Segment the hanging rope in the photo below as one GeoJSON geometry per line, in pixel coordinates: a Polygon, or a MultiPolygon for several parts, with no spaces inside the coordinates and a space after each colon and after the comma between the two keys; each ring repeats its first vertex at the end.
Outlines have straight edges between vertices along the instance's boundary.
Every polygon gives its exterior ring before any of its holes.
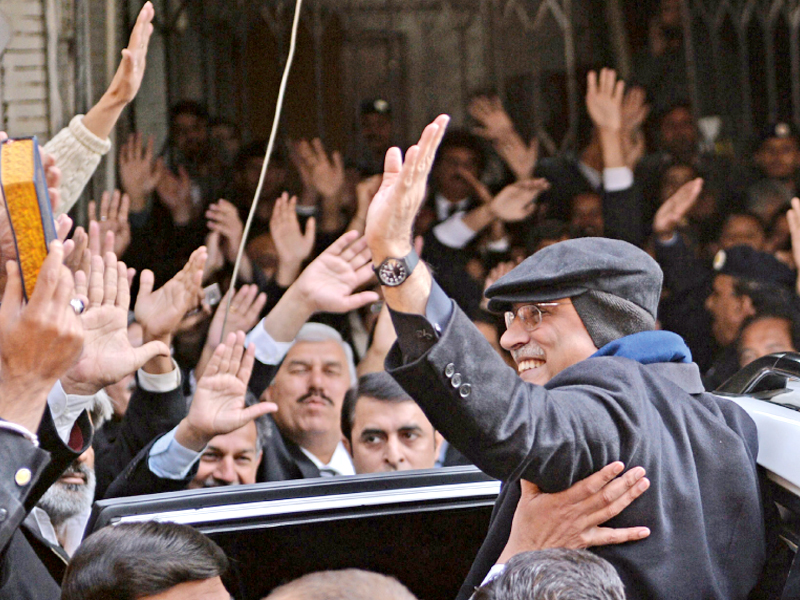
{"type": "MultiPolygon", "coordinates": [[[[295,53],[298,27],[302,6],[302,0],[296,0],[296,4],[293,21],[288,55],[280,85],[272,127],[257,187],[243,232],[234,267],[230,286],[234,287],[237,279],[244,250],[254,216],[258,206],[274,145],[281,116],[286,88],[295,53]]],[[[228,293],[222,332],[224,333],[231,305],[233,294],[228,293]]],[[[224,342],[221,338],[219,343],[224,342]]]]}

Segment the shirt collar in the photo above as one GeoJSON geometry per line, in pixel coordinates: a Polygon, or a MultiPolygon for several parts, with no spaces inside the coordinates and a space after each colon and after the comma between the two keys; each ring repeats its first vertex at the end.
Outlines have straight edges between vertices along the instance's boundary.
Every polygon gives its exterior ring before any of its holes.
{"type": "Polygon", "coordinates": [[[455,202],[451,202],[439,193],[435,193],[435,202],[437,217],[438,221],[442,221],[455,212],[466,210],[469,203],[470,198],[468,197],[462,200],[455,202]]]}
{"type": "Polygon", "coordinates": [[[343,443],[340,440],[328,464],[323,463],[313,454],[304,448],[300,447],[301,451],[307,456],[318,469],[329,469],[333,471],[338,475],[354,475],[355,473],[353,465],[349,455],[344,447],[343,443]]]}

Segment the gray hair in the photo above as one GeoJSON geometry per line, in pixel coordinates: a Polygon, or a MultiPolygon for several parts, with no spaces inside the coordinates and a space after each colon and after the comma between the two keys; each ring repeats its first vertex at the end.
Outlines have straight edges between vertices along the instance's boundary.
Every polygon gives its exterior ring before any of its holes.
{"type": "Polygon", "coordinates": [[[358,379],[357,377],[353,351],[349,344],[344,340],[339,332],[330,326],[320,323],[308,322],[300,329],[292,344],[303,342],[322,342],[333,341],[339,344],[342,348],[346,357],[350,378],[350,388],[355,387],[358,379]]]}
{"type": "Polygon", "coordinates": [[[509,560],[503,573],[493,580],[477,590],[473,596],[473,600],[625,600],[624,587],[615,569],[608,561],[586,550],[574,550],[563,548],[550,549],[527,552],[516,555],[509,560]]]}

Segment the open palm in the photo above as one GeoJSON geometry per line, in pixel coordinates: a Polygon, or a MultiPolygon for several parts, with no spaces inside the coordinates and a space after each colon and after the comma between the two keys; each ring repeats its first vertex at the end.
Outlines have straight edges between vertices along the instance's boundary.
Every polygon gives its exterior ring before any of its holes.
{"type": "Polygon", "coordinates": [[[199,306],[202,299],[202,276],[208,253],[205,247],[200,247],[193,252],[183,269],[159,289],[153,292],[154,276],[150,270],[143,271],[140,280],[140,288],[135,307],[135,319],[154,337],[162,337],[173,333],[187,312],[199,306]]]}
{"type": "Polygon", "coordinates": [[[449,116],[441,115],[424,129],[418,144],[408,149],[404,161],[399,148],[390,148],[386,155],[382,183],[368,210],[365,236],[371,249],[380,249],[395,256],[403,256],[411,250],[411,232],[415,218],[424,199],[428,176],[432,167],[434,157],[449,120],[449,116]]]}
{"type": "Polygon", "coordinates": [[[200,432],[209,439],[216,435],[224,435],[242,427],[259,416],[277,410],[277,406],[271,403],[260,403],[246,408],[245,399],[247,384],[253,369],[255,348],[252,344],[248,350],[244,351],[244,332],[230,333],[224,344],[219,344],[198,383],[187,418],[194,430],[200,432]]]}

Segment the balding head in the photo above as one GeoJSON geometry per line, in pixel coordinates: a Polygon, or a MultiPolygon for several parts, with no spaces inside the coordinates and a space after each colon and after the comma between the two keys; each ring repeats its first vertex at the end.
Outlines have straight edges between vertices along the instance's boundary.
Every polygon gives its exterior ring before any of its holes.
{"type": "Polygon", "coordinates": [[[415,596],[404,586],[395,579],[375,573],[356,569],[347,569],[336,571],[326,571],[309,574],[276,589],[263,600],[416,600],[415,596]]]}

